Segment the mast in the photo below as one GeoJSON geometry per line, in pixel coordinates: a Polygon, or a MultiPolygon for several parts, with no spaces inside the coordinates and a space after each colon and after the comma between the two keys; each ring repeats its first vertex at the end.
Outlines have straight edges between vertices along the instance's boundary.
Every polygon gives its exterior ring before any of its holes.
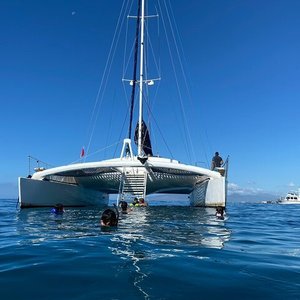
{"type": "Polygon", "coordinates": [[[143,111],[143,89],[144,79],[143,81],[144,76],[143,72],[144,62],[144,35],[145,15],[145,0],[142,0],[141,12],[140,19],[141,28],[140,35],[140,63],[139,94],[139,113],[138,134],[138,156],[140,156],[142,151],[142,131],[143,111]]]}

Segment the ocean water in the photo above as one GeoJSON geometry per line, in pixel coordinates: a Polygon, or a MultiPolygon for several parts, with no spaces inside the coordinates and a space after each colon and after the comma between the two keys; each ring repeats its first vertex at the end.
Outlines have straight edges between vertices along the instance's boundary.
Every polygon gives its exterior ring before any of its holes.
{"type": "Polygon", "coordinates": [[[214,209],[183,206],[152,206],[145,208],[135,208],[130,214],[123,216],[117,229],[101,230],[99,220],[103,208],[67,208],[63,215],[53,215],[48,208],[38,209],[16,209],[16,200],[1,200],[0,213],[0,299],[186,299],[300,299],[300,205],[254,204],[228,204],[225,220],[216,220],[214,209]]]}

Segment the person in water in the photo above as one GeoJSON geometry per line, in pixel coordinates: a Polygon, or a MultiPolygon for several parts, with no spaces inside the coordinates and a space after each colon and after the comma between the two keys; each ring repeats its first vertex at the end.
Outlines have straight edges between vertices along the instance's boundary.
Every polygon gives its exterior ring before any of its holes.
{"type": "Polygon", "coordinates": [[[211,169],[214,170],[216,168],[222,167],[220,166],[223,164],[223,160],[222,157],[220,157],[218,152],[215,152],[215,156],[212,159],[211,169]]]}
{"type": "Polygon", "coordinates": [[[145,198],[140,198],[139,201],[139,206],[148,206],[148,203],[143,199],[145,198]]]}
{"type": "Polygon", "coordinates": [[[127,214],[130,210],[128,208],[128,203],[125,201],[120,201],[119,206],[121,209],[121,213],[123,214],[127,214]]]}
{"type": "Polygon", "coordinates": [[[131,206],[139,207],[142,206],[148,206],[148,204],[144,199],[144,198],[137,199],[139,198],[135,197],[133,201],[130,205],[131,206]]]}
{"type": "Polygon", "coordinates": [[[58,203],[58,204],[55,205],[51,210],[51,212],[56,214],[60,214],[64,213],[64,208],[63,204],[58,203]]]}
{"type": "Polygon", "coordinates": [[[219,219],[224,220],[224,208],[222,207],[217,207],[216,210],[216,214],[215,214],[218,220],[219,219]]]}
{"type": "Polygon", "coordinates": [[[108,227],[114,227],[118,225],[119,215],[119,213],[115,205],[116,210],[109,208],[105,210],[104,210],[101,216],[101,221],[100,219],[101,226],[108,227]]]}
{"type": "Polygon", "coordinates": [[[139,206],[139,201],[137,197],[135,197],[133,201],[130,205],[131,206],[139,206]]]}

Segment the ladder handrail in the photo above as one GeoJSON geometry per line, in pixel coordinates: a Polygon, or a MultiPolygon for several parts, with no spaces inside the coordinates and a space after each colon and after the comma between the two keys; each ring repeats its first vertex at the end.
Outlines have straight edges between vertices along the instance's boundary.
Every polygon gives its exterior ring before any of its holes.
{"type": "Polygon", "coordinates": [[[138,168],[136,172],[135,168],[130,168],[132,172],[128,172],[128,169],[124,168],[122,174],[121,178],[120,176],[119,194],[117,199],[117,203],[119,204],[120,196],[123,201],[126,194],[145,198],[146,194],[147,178],[147,171],[139,172],[138,168]]]}

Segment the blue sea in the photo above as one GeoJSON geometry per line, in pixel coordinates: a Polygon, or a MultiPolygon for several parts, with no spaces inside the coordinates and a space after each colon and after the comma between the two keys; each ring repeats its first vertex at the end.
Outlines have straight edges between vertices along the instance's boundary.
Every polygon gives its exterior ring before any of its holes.
{"type": "Polygon", "coordinates": [[[225,220],[218,220],[215,216],[215,210],[211,208],[194,208],[175,202],[176,206],[153,205],[145,208],[134,208],[132,212],[122,217],[116,229],[100,230],[99,221],[103,208],[67,208],[63,215],[53,215],[49,208],[37,209],[20,209],[16,207],[16,200],[1,200],[0,215],[0,299],[143,299],[300,299],[300,205],[254,204],[231,204],[227,206],[225,220]]]}

